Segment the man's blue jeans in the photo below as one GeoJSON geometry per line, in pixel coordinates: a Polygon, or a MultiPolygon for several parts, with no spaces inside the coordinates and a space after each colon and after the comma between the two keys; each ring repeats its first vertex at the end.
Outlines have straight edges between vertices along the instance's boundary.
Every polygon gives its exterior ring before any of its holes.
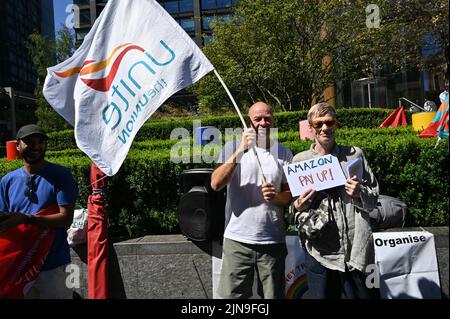
{"type": "Polygon", "coordinates": [[[331,270],[323,266],[305,250],[305,262],[308,285],[308,289],[303,298],[306,299],[372,299],[377,298],[378,292],[377,290],[367,288],[365,283],[366,275],[357,270],[350,271],[346,269],[345,273],[335,270],[331,270]]]}

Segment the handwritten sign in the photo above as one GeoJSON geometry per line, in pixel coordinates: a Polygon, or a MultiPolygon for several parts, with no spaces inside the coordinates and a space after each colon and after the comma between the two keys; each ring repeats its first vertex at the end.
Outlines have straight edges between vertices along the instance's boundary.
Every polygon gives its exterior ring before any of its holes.
{"type": "Polygon", "coordinates": [[[345,183],[346,179],[337,158],[332,155],[326,155],[315,158],[290,164],[283,167],[292,195],[297,196],[310,188],[314,189],[318,191],[346,184],[345,183]]]}

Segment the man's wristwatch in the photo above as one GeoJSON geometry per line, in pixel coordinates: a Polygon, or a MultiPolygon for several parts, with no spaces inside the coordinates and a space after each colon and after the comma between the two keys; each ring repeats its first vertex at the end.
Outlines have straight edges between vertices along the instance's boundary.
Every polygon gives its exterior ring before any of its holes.
{"type": "Polygon", "coordinates": [[[35,222],[36,220],[34,215],[26,214],[25,215],[26,218],[24,223],[26,226],[35,224],[35,222]]]}

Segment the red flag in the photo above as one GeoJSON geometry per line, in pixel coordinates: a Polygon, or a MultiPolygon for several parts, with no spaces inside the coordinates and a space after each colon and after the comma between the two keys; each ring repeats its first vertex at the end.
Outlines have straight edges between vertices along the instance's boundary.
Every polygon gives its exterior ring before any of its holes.
{"type": "Polygon", "coordinates": [[[108,216],[106,212],[105,205],[104,191],[107,184],[104,173],[92,162],[91,167],[90,178],[93,190],[93,194],[89,196],[88,201],[88,295],[89,299],[104,299],[108,298],[108,264],[109,246],[107,234],[108,230],[108,216]]]}
{"type": "Polygon", "coordinates": [[[443,138],[446,137],[448,138],[448,131],[449,109],[449,103],[448,98],[441,105],[432,121],[426,129],[418,136],[422,138],[427,137],[433,137],[439,134],[439,137],[443,138]]]}
{"type": "MultiPolygon", "coordinates": [[[[13,299],[22,299],[31,287],[39,274],[54,240],[55,232],[55,228],[45,228],[35,225],[21,225],[11,228],[0,234],[0,299],[4,298],[13,299]]],[[[57,205],[53,205],[38,212],[36,215],[49,215],[59,213],[59,209],[57,205]]]]}
{"type": "Polygon", "coordinates": [[[396,127],[400,125],[404,127],[406,127],[407,123],[406,122],[406,117],[404,111],[403,106],[400,106],[400,107],[394,110],[383,122],[379,127],[381,128],[386,127],[396,127]]]}

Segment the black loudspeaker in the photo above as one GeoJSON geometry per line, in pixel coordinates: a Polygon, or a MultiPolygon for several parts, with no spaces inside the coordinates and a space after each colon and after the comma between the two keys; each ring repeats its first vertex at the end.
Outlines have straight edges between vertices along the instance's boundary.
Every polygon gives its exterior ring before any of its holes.
{"type": "Polygon", "coordinates": [[[225,216],[225,191],[214,192],[210,187],[210,179],[213,169],[192,169],[181,172],[181,181],[183,194],[181,197],[178,209],[178,221],[182,233],[188,238],[195,241],[204,241],[218,239],[223,235],[225,216]]]}

